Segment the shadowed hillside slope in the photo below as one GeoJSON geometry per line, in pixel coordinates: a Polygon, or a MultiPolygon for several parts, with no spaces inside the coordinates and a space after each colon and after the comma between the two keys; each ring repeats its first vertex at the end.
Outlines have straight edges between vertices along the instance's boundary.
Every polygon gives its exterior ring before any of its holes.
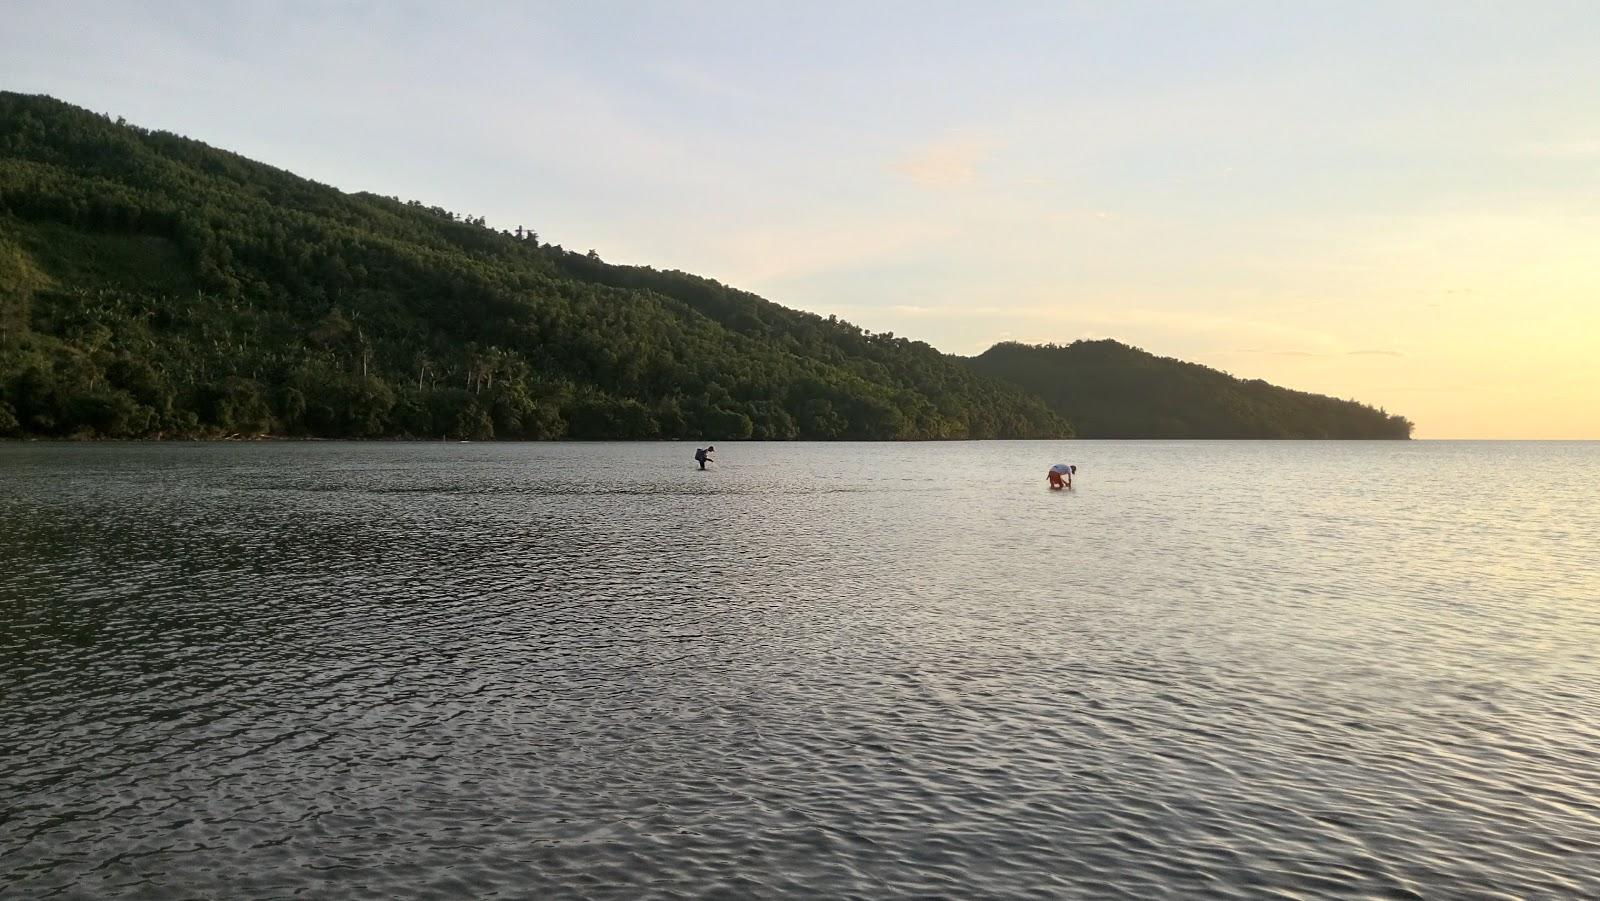
{"type": "Polygon", "coordinates": [[[1003,343],[970,360],[973,369],[1038,395],[1073,423],[1080,438],[1228,438],[1409,439],[1413,425],[1407,419],[1358,403],[1274,386],[1260,380],[1243,380],[1201,365],[1155,355],[1111,340],[1083,341],[1064,346],[1003,343]]]}

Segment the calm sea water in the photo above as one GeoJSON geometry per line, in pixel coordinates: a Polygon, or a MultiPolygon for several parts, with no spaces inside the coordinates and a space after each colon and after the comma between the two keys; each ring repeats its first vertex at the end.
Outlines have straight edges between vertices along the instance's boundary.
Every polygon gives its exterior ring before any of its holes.
{"type": "Polygon", "coordinates": [[[727,445],[704,474],[683,444],[0,445],[0,893],[10,897],[984,897],[1597,897],[1600,886],[1600,443],[1002,443],[727,445]],[[1081,466],[1074,492],[1048,492],[1044,471],[1058,459],[1081,466]]]}

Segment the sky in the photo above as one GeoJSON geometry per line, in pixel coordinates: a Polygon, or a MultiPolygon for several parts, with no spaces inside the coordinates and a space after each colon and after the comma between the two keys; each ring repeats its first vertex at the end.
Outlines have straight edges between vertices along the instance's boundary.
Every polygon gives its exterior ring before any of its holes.
{"type": "Polygon", "coordinates": [[[1600,438],[1600,3],[1361,0],[1280,2],[776,2],[144,3],[0,0],[0,89],[43,94],[240,153],[340,188],[418,199],[620,262],[691,271],[802,308],[972,355],[999,341],[1057,342],[1108,337],[1247,377],[1367,402],[1410,417],[1424,438],[1600,438]]]}

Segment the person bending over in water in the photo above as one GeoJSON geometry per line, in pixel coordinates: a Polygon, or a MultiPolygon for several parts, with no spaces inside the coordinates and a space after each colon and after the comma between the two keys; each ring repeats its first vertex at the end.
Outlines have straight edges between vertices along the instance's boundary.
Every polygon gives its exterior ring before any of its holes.
{"type": "Polygon", "coordinates": [[[709,446],[705,448],[698,448],[695,453],[695,459],[701,470],[705,470],[707,462],[715,462],[709,455],[715,450],[714,446],[709,446]]]}
{"type": "Polygon", "coordinates": [[[1076,469],[1075,464],[1068,467],[1065,472],[1058,471],[1052,468],[1047,475],[1048,480],[1052,489],[1072,488],[1072,477],[1076,469]]]}

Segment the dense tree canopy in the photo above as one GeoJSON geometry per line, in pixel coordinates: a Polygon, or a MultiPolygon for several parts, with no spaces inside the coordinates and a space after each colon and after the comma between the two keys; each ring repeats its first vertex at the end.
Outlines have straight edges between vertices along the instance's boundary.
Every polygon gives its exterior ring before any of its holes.
{"type": "Polygon", "coordinates": [[[1065,346],[1032,346],[1013,343],[998,344],[970,362],[978,371],[1004,380],[1044,398],[1059,413],[1071,421],[1082,438],[1256,438],[1409,439],[1413,425],[1403,417],[1357,403],[1278,387],[1259,380],[1243,380],[1200,365],[1161,357],[1109,340],[1081,341],[1065,346]]]}
{"type": "Polygon", "coordinates": [[[166,437],[273,434],[331,437],[901,439],[1071,436],[1120,437],[1408,437],[1410,422],[1355,403],[1275,388],[1104,341],[1038,348],[1003,344],[970,361],[945,355],[927,345],[791,309],[688,273],[618,265],[542,242],[532,230],[496,231],[478,218],[380,195],[345,193],[176,135],[147,131],[47,98],[0,92],[0,436],[166,437]]]}
{"type": "Polygon", "coordinates": [[[0,93],[0,435],[115,437],[274,434],[338,437],[903,439],[1066,436],[1071,428],[1040,401],[923,344],[790,309],[688,274],[620,266],[544,243],[530,230],[496,231],[477,218],[394,198],[342,192],[179,136],[140,129],[46,98],[0,93]]]}

